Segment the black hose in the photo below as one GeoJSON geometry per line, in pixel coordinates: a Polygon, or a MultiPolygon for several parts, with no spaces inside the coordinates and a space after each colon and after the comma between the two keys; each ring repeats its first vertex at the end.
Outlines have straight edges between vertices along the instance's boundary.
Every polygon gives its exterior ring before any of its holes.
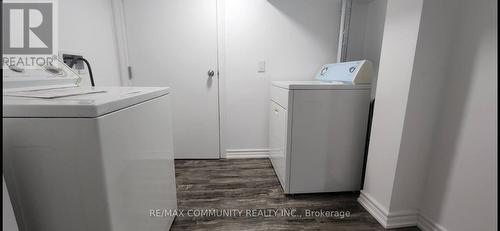
{"type": "Polygon", "coordinates": [[[91,84],[92,87],[96,86],[95,85],[93,76],[91,67],[89,62],[85,58],[79,57],[74,57],[76,58],[72,58],[72,60],[70,64],[69,63],[69,67],[73,68],[72,67],[80,60],[84,62],[87,66],[89,73],[91,84]]]}

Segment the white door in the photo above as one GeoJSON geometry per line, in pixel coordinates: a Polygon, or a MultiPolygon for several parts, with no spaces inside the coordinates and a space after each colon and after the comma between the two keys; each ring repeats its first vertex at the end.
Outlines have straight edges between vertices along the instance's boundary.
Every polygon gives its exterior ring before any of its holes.
{"type": "Polygon", "coordinates": [[[167,86],[171,88],[173,100],[174,145],[174,151],[176,159],[191,158],[202,159],[219,158],[219,120],[217,60],[217,33],[216,0],[123,0],[124,15],[127,37],[129,62],[131,67],[132,77],[131,81],[133,86],[167,86]],[[213,71],[213,77],[208,73],[213,71]]]}

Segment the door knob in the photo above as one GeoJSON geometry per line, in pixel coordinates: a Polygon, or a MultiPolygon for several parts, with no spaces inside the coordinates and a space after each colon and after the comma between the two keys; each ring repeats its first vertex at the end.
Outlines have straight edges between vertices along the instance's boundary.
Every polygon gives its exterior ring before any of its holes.
{"type": "Polygon", "coordinates": [[[208,74],[209,77],[213,77],[215,74],[214,70],[209,70],[207,74],[208,74]]]}

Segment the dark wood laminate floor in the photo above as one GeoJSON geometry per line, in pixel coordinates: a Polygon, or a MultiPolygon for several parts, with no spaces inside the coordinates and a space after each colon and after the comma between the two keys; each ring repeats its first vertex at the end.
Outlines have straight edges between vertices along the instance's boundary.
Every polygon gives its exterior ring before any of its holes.
{"type": "MultiPolygon", "coordinates": [[[[177,186],[178,208],[185,211],[193,209],[204,210],[208,209],[244,211],[242,216],[237,215],[218,217],[217,215],[196,217],[190,216],[177,216],[171,230],[226,230],[230,231],[245,230],[384,230],[371,215],[360,206],[356,200],[359,194],[353,193],[304,194],[290,196],[284,195],[277,178],[268,159],[225,159],[223,160],[175,160],[177,186]],[[313,211],[349,211],[351,216],[342,218],[338,217],[304,217],[306,208],[313,211]],[[273,214],[267,213],[267,217],[261,213],[270,211],[269,209],[280,211],[291,211],[296,208],[295,216],[272,216],[273,214]],[[250,217],[244,215],[247,210],[261,212],[260,216],[250,217]]],[[[397,230],[414,231],[420,230],[414,227],[397,230]]]]}

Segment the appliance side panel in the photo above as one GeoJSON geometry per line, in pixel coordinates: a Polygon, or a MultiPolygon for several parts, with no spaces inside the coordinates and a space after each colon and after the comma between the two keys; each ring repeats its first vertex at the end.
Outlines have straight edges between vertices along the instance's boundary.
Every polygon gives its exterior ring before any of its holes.
{"type": "Polygon", "coordinates": [[[85,231],[90,230],[105,231],[110,229],[108,208],[107,208],[98,138],[97,133],[97,127],[94,119],[62,118],[3,118],[3,143],[4,147],[3,164],[3,171],[14,209],[21,231],[64,231],[68,230],[77,231],[85,231]]]}
{"type": "Polygon", "coordinates": [[[293,109],[291,157],[290,172],[290,193],[334,192],[345,191],[356,191],[360,189],[361,177],[370,99],[370,90],[294,90],[293,109]]]}
{"type": "Polygon", "coordinates": [[[289,90],[274,86],[271,86],[270,93],[270,97],[274,102],[278,104],[285,109],[289,110],[288,109],[289,99],[290,90],[289,90]]]}
{"type": "Polygon", "coordinates": [[[2,216],[3,214],[2,226],[2,230],[9,231],[19,231],[18,225],[15,216],[12,206],[12,205],[8,191],[4,178],[2,177],[3,181],[2,183],[3,205],[3,209],[2,216]]]}
{"type": "Polygon", "coordinates": [[[270,123],[269,127],[270,131],[269,137],[270,151],[270,158],[281,185],[285,194],[289,194],[289,183],[290,179],[289,168],[290,158],[291,136],[291,114],[293,98],[293,91],[285,89],[275,86],[271,86],[270,101],[270,123]]]}
{"type": "Polygon", "coordinates": [[[291,180],[291,172],[292,150],[292,137],[293,125],[294,95],[295,90],[289,90],[288,93],[288,109],[287,113],[286,146],[285,154],[286,158],[286,174],[285,181],[286,187],[285,193],[287,194],[291,193],[291,186],[290,188],[291,180]]]}
{"type": "Polygon", "coordinates": [[[282,107],[278,104],[273,101],[270,101],[269,117],[270,117],[269,127],[270,131],[269,136],[269,143],[270,147],[269,156],[274,169],[282,186],[284,191],[287,190],[285,181],[286,173],[286,148],[287,144],[286,140],[287,134],[286,135],[287,127],[287,110],[282,107]]]}
{"type": "Polygon", "coordinates": [[[165,95],[98,118],[99,132],[102,142],[102,149],[104,161],[105,176],[112,220],[112,231],[161,230],[168,230],[173,221],[174,217],[169,215],[159,217],[151,216],[152,210],[161,209],[177,209],[172,130],[171,100],[170,95],[165,95]]]}

